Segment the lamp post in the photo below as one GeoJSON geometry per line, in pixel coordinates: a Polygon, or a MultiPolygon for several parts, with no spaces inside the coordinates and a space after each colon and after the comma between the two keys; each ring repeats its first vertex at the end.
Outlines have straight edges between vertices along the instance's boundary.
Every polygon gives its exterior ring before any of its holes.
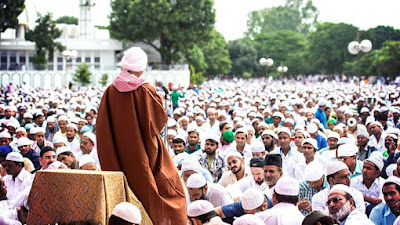
{"type": "Polygon", "coordinates": [[[61,52],[62,57],[65,59],[65,62],[64,70],[67,71],[67,63],[66,61],[68,60],[72,60],[72,61],[76,60],[77,56],[78,56],[78,52],[75,50],[65,50],[61,52]]]}
{"type": "Polygon", "coordinates": [[[268,67],[271,67],[272,66],[274,62],[273,59],[269,58],[263,58],[265,57],[259,59],[259,63],[261,66],[265,66],[266,68],[266,78],[268,78],[268,67]]]}
{"type": "Polygon", "coordinates": [[[288,67],[287,66],[283,66],[283,64],[281,61],[281,65],[277,68],[278,72],[282,74],[283,76],[284,74],[285,73],[288,71],[288,67]]]}
{"type": "Polygon", "coordinates": [[[370,40],[367,39],[363,40],[359,43],[359,33],[357,33],[357,41],[353,41],[348,44],[348,49],[349,53],[353,55],[357,55],[357,71],[359,79],[359,95],[361,95],[361,81],[360,64],[360,60],[361,52],[366,53],[370,52],[372,48],[372,44],[370,40]]]}

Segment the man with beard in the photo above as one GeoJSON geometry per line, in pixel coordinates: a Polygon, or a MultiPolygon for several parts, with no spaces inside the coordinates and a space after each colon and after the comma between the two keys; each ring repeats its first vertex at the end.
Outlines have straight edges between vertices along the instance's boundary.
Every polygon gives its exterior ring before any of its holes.
{"type": "Polygon", "coordinates": [[[78,129],[76,125],[71,123],[69,124],[68,124],[66,128],[67,146],[72,152],[76,154],[80,152],[80,139],[79,141],[76,134],[78,130],[78,129]]]}
{"type": "Polygon", "coordinates": [[[383,152],[386,149],[384,144],[386,136],[386,134],[383,130],[381,122],[373,121],[367,125],[367,128],[370,134],[371,134],[370,139],[371,144],[376,147],[379,152],[383,152]]]}
{"type": "Polygon", "coordinates": [[[233,203],[233,201],[228,192],[221,186],[217,184],[211,183],[207,183],[207,182],[203,175],[196,173],[190,176],[187,181],[187,191],[186,198],[187,206],[192,202],[199,200],[207,200],[211,203],[216,207],[233,203]]]}
{"type": "Polygon", "coordinates": [[[188,145],[185,151],[189,154],[191,154],[197,152],[201,147],[199,143],[199,131],[196,130],[196,129],[192,129],[188,131],[188,145]]]}
{"type": "Polygon", "coordinates": [[[222,176],[223,170],[225,167],[225,162],[224,160],[217,150],[218,148],[218,139],[220,139],[216,136],[210,136],[205,139],[205,147],[204,152],[200,158],[199,161],[202,167],[209,170],[212,176],[215,183],[217,183],[222,176]]]}
{"type": "Polygon", "coordinates": [[[382,190],[383,196],[385,201],[378,205],[372,210],[369,218],[374,224],[385,225],[389,225],[393,224],[396,219],[400,214],[399,208],[400,200],[400,178],[393,176],[387,179],[383,185],[382,190]]]}
{"type": "Polygon", "coordinates": [[[374,224],[369,220],[365,214],[355,209],[356,208],[354,198],[353,200],[352,190],[347,186],[342,184],[338,184],[333,186],[329,193],[327,204],[328,206],[330,216],[340,221],[340,224],[347,225],[359,224],[368,225],[374,224]]]}
{"type": "Polygon", "coordinates": [[[53,142],[54,137],[56,133],[57,133],[59,129],[58,125],[54,116],[51,116],[47,118],[46,123],[47,121],[46,130],[46,140],[50,142],[53,142]]]}
{"type": "Polygon", "coordinates": [[[264,162],[264,168],[263,166],[264,172],[264,180],[268,187],[267,191],[265,192],[267,196],[271,199],[276,184],[283,174],[282,167],[282,159],[280,154],[268,154],[270,155],[266,155],[264,162]]]}
{"type": "Polygon", "coordinates": [[[277,135],[271,130],[266,130],[261,134],[261,138],[266,150],[267,154],[270,154],[279,153],[279,149],[275,146],[274,142],[274,138],[277,139],[278,139],[277,135]]]}
{"type": "Polygon", "coordinates": [[[228,186],[227,185],[235,183],[243,178],[251,175],[251,171],[244,164],[243,156],[239,153],[237,152],[233,152],[228,155],[227,155],[226,159],[228,166],[229,170],[224,172],[221,178],[218,183],[224,187],[228,186]]]}

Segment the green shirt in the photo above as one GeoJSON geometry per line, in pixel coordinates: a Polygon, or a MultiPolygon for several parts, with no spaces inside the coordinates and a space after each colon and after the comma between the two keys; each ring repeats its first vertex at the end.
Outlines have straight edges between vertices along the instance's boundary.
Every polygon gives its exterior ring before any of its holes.
{"type": "Polygon", "coordinates": [[[184,96],[185,96],[183,92],[181,93],[177,93],[179,92],[175,91],[170,94],[173,106],[174,105],[178,105],[178,101],[179,97],[184,98],[184,96]]]}

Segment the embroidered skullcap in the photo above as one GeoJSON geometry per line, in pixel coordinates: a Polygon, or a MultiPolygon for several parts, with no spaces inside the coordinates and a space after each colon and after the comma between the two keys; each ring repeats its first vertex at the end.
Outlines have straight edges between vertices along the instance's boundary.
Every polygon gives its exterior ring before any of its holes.
{"type": "Polygon", "coordinates": [[[338,157],[348,157],[356,155],[358,151],[358,147],[354,144],[349,143],[347,144],[339,145],[338,150],[338,157]]]}
{"type": "Polygon", "coordinates": [[[145,70],[146,69],[148,60],[147,55],[140,47],[133,47],[124,52],[124,55],[120,63],[121,67],[127,70],[135,72],[140,72],[145,70]]]}
{"type": "Polygon", "coordinates": [[[140,224],[142,219],[142,217],[139,209],[131,203],[127,202],[122,202],[115,206],[115,207],[112,213],[112,215],[113,215],[122,219],[128,222],[135,224],[140,224]]]}
{"type": "Polygon", "coordinates": [[[323,168],[321,164],[319,162],[311,161],[305,168],[305,179],[308,181],[316,181],[320,179],[324,174],[323,168]]]}
{"type": "Polygon", "coordinates": [[[275,191],[277,194],[289,196],[297,196],[299,193],[299,182],[295,179],[289,176],[282,176],[278,181],[275,186],[275,191]]]}
{"type": "Polygon", "coordinates": [[[254,141],[256,142],[251,145],[252,152],[259,152],[257,153],[263,152],[265,151],[265,147],[263,143],[260,141],[254,141]]]}
{"type": "Polygon", "coordinates": [[[331,161],[333,162],[328,162],[328,164],[326,166],[326,176],[328,176],[334,174],[339,171],[346,169],[348,170],[348,167],[344,162],[340,161],[331,161]]]}
{"type": "Polygon", "coordinates": [[[255,209],[259,207],[263,204],[264,200],[264,195],[259,189],[255,188],[248,188],[244,193],[241,199],[243,209],[247,210],[251,210],[255,209]]]}
{"type": "Polygon", "coordinates": [[[17,162],[24,162],[23,157],[20,153],[16,152],[10,152],[8,155],[7,153],[6,160],[17,162]]]}
{"type": "Polygon", "coordinates": [[[214,207],[209,201],[205,200],[197,200],[195,201],[190,203],[188,207],[188,213],[187,213],[189,217],[197,217],[204,214],[208,213],[214,210],[214,207]]]}
{"type": "Polygon", "coordinates": [[[318,145],[317,140],[316,140],[312,138],[307,138],[302,141],[302,146],[307,143],[313,146],[315,148],[313,149],[318,149],[318,145]]]}
{"type": "Polygon", "coordinates": [[[252,214],[247,214],[243,215],[234,220],[233,225],[264,225],[264,223],[262,219],[252,214]]]}
{"type": "Polygon", "coordinates": [[[190,188],[199,188],[204,187],[207,183],[207,182],[203,175],[197,173],[195,174],[190,175],[187,181],[187,187],[190,188]]]}
{"type": "Polygon", "coordinates": [[[86,154],[82,155],[79,159],[79,168],[80,168],[84,165],[88,163],[96,163],[92,156],[88,155],[89,154],[86,154]]]}
{"type": "Polygon", "coordinates": [[[32,141],[26,137],[20,137],[22,138],[18,139],[17,143],[17,147],[19,147],[27,145],[32,145],[33,143],[33,141],[32,141]]]}

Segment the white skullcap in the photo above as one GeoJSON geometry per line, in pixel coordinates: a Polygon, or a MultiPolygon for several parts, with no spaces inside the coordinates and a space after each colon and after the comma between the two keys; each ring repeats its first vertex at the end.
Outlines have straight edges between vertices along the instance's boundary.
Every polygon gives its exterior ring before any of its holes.
{"type": "Polygon", "coordinates": [[[65,165],[67,167],[64,163],[61,162],[56,160],[47,167],[47,170],[55,169],[59,169],[60,166],[65,165]]]}
{"type": "Polygon", "coordinates": [[[283,114],[281,112],[277,111],[278,112],[274,112],[272,116],[273,117],[278,117],[283,121],[285,118],[283,114]]]}
{"type": "Polygon", "coordinates": [[[56,118],[53,116],[51,116],[46,119],[46,120],[48,123],[51,122],[55,123],[56,122],[56,118]]]}
{"type": "Polygon", "coordinates": [[[237,157],[241,159],[243,159],[243,155],[237,151],[229,151],[231,152],[227,153],[226,157],[225,155],[226,161],[227,161],[229,157],[233,156],[237,157]]]}
{"type": "Polygon", "coordinates": [[[377,167],[378,167],[379,171],[383,171],[382,170],[384,166],[384,163],[382,159],[378,157],[374,156],[370,156],[369,158],[365,159],[365,161],[368,161],[372,163],[377,167]]]}
{"type": "MultiPolygon", "coordinates": [[[[395,176],[390,176],[392,177],[388,177],[384,183],[385,184],[391,182],[396,184],[400,186],[400,178],[399,178],[395,176]]],[[[11,154],[10,152],[9,154],[11,154]]]]}
{"type": "MultiPolygon", "coordinates": [[[[35,134],[40,133],[38,132],[46,133],[45,128],[41,127],[37,127],[33,130],[35,130],[35,134]]],[[[32,132],[32,129],[31,130],[32,132]]]]}
{"type": "Polygon", "coordinates": [[[146,69],[148,60],[147,55],[140,47],[132,47],[124,52],[124,55],[120,62],[121,67],[127,70],[135,72],[140,72],[145,70],[146,69]]]}
{"type": "Polygon", "coordinates": [[[264,122],[260,122],[258,125],[259,129],[261,127],[268,127],[268,124],[264,122]]]}
{"type": "Polygon", "coordinates": [[[324,175],[323,171],[323,167],[322,166],[319,162],[313,161],[306,165],[305,170],[305,179],[308,181],[316,181],[320,179],[324,175]]]}
{"type": "Polygon", "coordinates": [[[339,125],[335,126],[333,129],[333,131],[338,130],[342,133],[343,133],[343,127],[339,125]]]}
{"type": "Polygon", "coordinates": [[[34,127],[29,130],[30,132],[28,133],[32,134],[36,134],[37,132],[38,127],[34,127]]]}
{"type": "Polygon", "coordinates": [[[198,161],[190,159],[186,159],[188,160],[184,160],[181,164],[181,173],[191,170],[197,172],[197,173],[201,173],[202,172],[202,168],[198,161]]]}
{"type": "Polygon", "coordinates": [[[338,157],[348,157],[356,155],[358,151],[358,147],[354,144],[348,143],[340,145],[339,144],[338,151],[338,157]]]}
{"type": "Polygon", "coordinates": [[[176,130],[170,129],[168,129],[167,134],[169,135],[176,136],[177,134],[176,130]]]}
{"type": "Polygon", "coordinates": [[[290,138],[291,136],[291,132],[288,128],[284,127],[280,128],[278,130],[278,135],[281,133],[285,133],[289,135],[290,138]]]}
{"type": "Polygon", "coordinates": [[[311,138],[307,138],[302,141],[302,146],[307,143],[312,145],[314,148],[315,149],[319,150],[318,149],[318,144],[316,139],[311,138]]]}
{"type": "Polygon", "coordinates": [[[177,123],[175,119],[169,118],[167,122],[167,127],[173,127],[177,125],[177,123]]]}
{"type": "Polygon", "coordinates": [[[289,123],[293,125],[294,125],[295,122],[294,121],[292,118],[286,118],[284,122],[285,123],[289,123]]]}
{"type": "Polygon", "coordinates": [[[370,113],[370,110],[366,107],[362,107],[360,112],[362,113],[366,113],[364,112],[370,113]]]}
{"type": "Polygon", "coordinates": [[[82,155],[79,159],[79,168],[80,168],[84,165],[88,163],[93,163],[97,164],[96,163],[92,156],[88,155],[89,154],[86,154],[82,155]]]}
{"type": "Polygon", "coordinates": [[[235,132],[235,135],[239,133],[244,133],[246,136],[247,138],[248,134],[248,133],[246,129],[244,128],[240,128],[236,130],[238,131],[235,132]]]}
{"type": "Polygon", "coordinates": [[[344,162],[340,161],[331,161],[333,162],[328,162],[328,164],[326,166],[326,176],[332,175],[333,174],[337,172],[345,169],[348,170],[348,167],[344,162]]]}
{"type": "Polygon", "coordinates": [[[276,139],[278,139],[278,137],[276,133],[271,130],[268,129],[264,131],[261,136],[268,135],[276,139]]]}
{"type": "Polygon", "coordinates": [[[219,137],[215,135],[211,134],[207,135],[204,139],[205,141],[208,140],[212,140],[218,143],[219,143],[219,137]]]}
{"type": "Polygon", "coordinates": [[[11,152],[7,154],[6,159],[7,160],[17,162],[24,162],[23,157],[20,153],[16,152],[11,152]]]}
{"type": "Polygon", "coordinates": [[[177,167],[183,163],[183,162],[189,158],[189,154],[185,153],[187,154],[179,154],[175,155],[173,159],[172,159],[175,166],[177,167]]]}
{"type": "Polygon", "coordinates": [[[255,188],[248,188],[244,193],[241,199],[243,209],[248,210],[252,210],[257,208],[263,204],[264,200],[264,195],[259,189],[255,188]]]}
{"type": "Polygon", "coordinates": [[[63,153],[68,152],[73,152],[66,146],[62,146],[58,148],[57,147],[56,154],[58,156],[63,153]]]}
{"type": "Polygon", "coordinates": [[[23,117],[24,119],[28,118],[33,119],[33,115],[31,113],[27,112],[26,112],[23,117]]]}
{"type": "Polygon", "coordinates": [[[387,166],[386,171],[387,176],[389,177],[394,176],[393,173],[393,171],[397,169],[397,164],[393,163],[394,164],[389,164],[391,165],[387,166]]]}
{"type": "Polygon", "coordinates": [[[299,182],[295,179],[289,176],[282,176],[278,181],[275,186],[275,191],[277,194],[291,196],[297,196],[299,193],[299,182]]]}
{"type": "Polygon", "coordinates": [[[190,217],[197,217],[204,214],[208,213],[214,210],[214,207],[209,201],[205,200],[197,200],[195,201],[190,203],[188,207],[188,211],[187,215],[190,217]]]}
{"type": "Polygon", "coordinates": [[[340,134],[336,132],[333,131],[329,133],[328,138],[328,139],[331,138],[336,138],[338,141],[340,138],[340,134]]]}
{"type": "Polygon", "coordinates": [[[127,202],[122,202],[115,206],[115,207],[113,210],[112,215],[113,215],[122,219],[128,222],[135,224],[140,224],[142,219],[142,217],[139,209],[131,203],[127,202]]]}
{"type": "MultiPolygon", "coordinates": [[[[236,124],[236,126],[241,126],[241,128],[244,128],[246,125],[247,124],[243,121],[238,121],[236,124]]],[[[240,128],[239,127],[239,129],[240,129],[240,128]]]]}
{"type": "Polygon", "coordinates": [[[256,142],[251,145],[252,152],[259,152],[257,153],[263,152],[265,151],[265,147],[263,143],[260,141],[254,141],[256,142]]]}
{"type": "Polygon", "coordinates": [[[337,143],[338,145],[349,144],[353,144],[354,142],[353,143],[351,139],[346,137],[342,137],[341,139],[340,137],[337,143]]]}
{"type": "Polygon", "coordinates": [[[252,214],[246,214],[242,216],[241,216],[234,220],[233,225],[263,225],[265,224],[262,219],[257,216],[256,216],[252,214]]]}
{"type": "Polygon", "coordinates": [[[7,125],[7,127],[10,126],[16,129],[21,126],[20,125],[20,124],[14,121],[10,121],[7,125]]]}
{"type": "Polygon", "coordinates": [[[55,136],[53,140],[53,144],[60,143],[64,143],[65,145],[69,144],[67,142],[67,139],[63,137],[59,136],[55,136]]]}
{"type": "Polygon", "coordinates": [[[310,136],[310,134],[306,131],[301,129],[299,130],[298,130],[294,133],[301,133],[302,134],[304,138],[309,138],[310,136]]]}
{"type": "Polygon", "coordinates": [[[32,145],[33,143],[33,141],[32,141],[26,137],[20,137],[22,138],[18,139],[17,143],[17,147],[19,147],[27,145],[32,145]]]}
{"type": "Polygon", "coordinates": [[[68,123],[68,119],[67,116],[63,115],[62,115],[58,117],[58,121],[67,121],[68,123]]]}
{"type": "Polygon", "coordinates": [[[9,132],[5,131],[4,131],[0,133],[0,138],[11,138],[11,136],[9,132]]]}
{"type": "Polygon", "coordinates": [[[86,137],[87,137],[94,143],[96,143],[96,135],[94,133],[90,132],[86,132],[81,136],[86,137]]]}
{"type": "Polygon", "coordinates": [[[27,133],[26,129],[24,127],[20,127],[16,129],[16,133],[21,132],[27,133]]]}
{"type": "Polygon", "coordinates": [[[194,174],[190,175],[187,181],[187,187],[190,188],[199,188],[204,187],[207,183],[207,182],[203,175],[199,174],[195,173],[197,174],[194,174]]]}
{"type": "Polygon", "coordinates": [[[71,123],[70,122],[67,126],[67,127],[71,127],[72,128],[77,132],[78,130],[77,126],[75,124],[71,123]]]}
{"type": "Polygon", "coordinates": [[[308,133],[312,134],[317,132],[318,130],[318,128],[316,124],[315,123],[312,123],[308,124],[306,128],[308,133]]]}
{"type": "Polygon", "coordinates": [[[337,184],[335,185],[330,189],[329,194],[333,192],[334,191],[341,191],[345,192],[349,194],[353,197],[353,193],[349,186],[342,184],[337,184]]]}

